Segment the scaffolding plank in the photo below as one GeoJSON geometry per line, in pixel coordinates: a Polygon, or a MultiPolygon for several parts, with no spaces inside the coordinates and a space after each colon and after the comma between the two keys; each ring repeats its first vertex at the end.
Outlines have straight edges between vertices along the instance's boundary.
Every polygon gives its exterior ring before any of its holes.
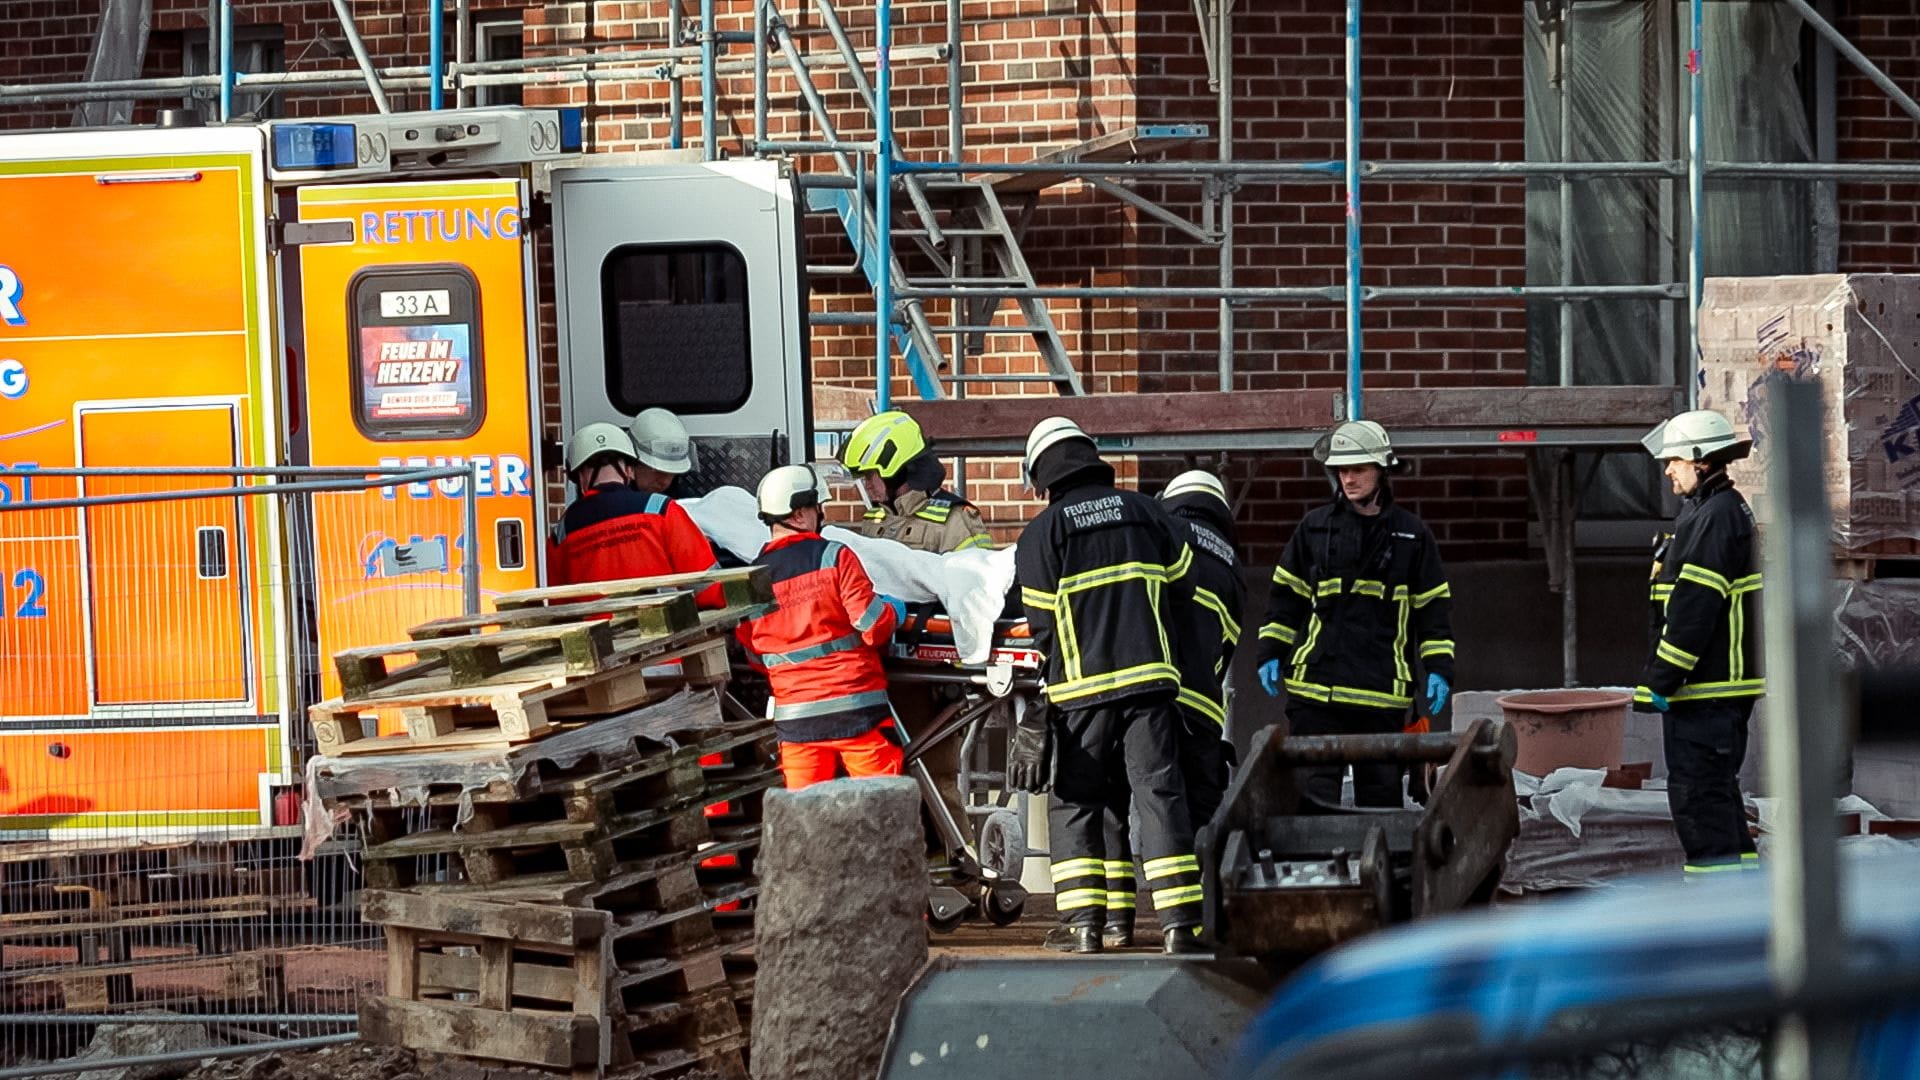
{"type": "MultiPolygon", "coordinates": [[[[1147,156],[1163,154],[1192,144],[1207,136],[1208,128],[1204,125],[1181,125],[1168,127],[1130,127],[1039,155],[1031,160],[1036,164],[1056,163],[1061,165],[1096,164],[1132,161],[1147,156]]],[[[1071,179],[1067,172],[1047,172],[995,173],[989,179],[997,193],[1003,195],[1035,193],[1071,179]]]]}
{"type": "MultiPolygon", "coordinates": [[[[1067,416],[1102,438],[1194,432],[1312,431],[1330,427],[1339,417],[1340,392],[1329,389],[1253,391],[1108,394],[1072,398],[1004,397],[901,402],[899,406],[917,419],[929,440],[1022,440],[1034,424],[1048,416],[1067,416]]],[[[1678,388],[1662,386],[1594,386],[1590,387],[1507,387],[1368,390],[1365,397],[1365,415],[1389,428],[1466,428],[1496,429],[1651,426],[1671,413],[1678,402],[1678,388]]]]}

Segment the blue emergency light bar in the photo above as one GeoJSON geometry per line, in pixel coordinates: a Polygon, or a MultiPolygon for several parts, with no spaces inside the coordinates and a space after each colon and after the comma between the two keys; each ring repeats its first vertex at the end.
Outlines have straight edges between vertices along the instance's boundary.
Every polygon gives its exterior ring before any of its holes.
{"type": "Polygon", "coordinates": [[[278,124],[273,127],[273,164],[276,169],[291,171],[349,169],[357,165],[355,126],[347,123],[303,123],[299,124],[278,124]]]}
{"type": "Polygon", "coordinates": [[[558,110],[560,125],[560,150],[564,153],[576,153],[582,151],[584,144],[584,109],[580,107],[563,107],[558,110]]]}

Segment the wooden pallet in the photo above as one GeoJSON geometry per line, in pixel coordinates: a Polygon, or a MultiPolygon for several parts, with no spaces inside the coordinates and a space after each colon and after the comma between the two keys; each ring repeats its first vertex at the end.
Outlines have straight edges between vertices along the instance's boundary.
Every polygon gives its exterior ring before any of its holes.
{"type": "Polygon", "coordinates": [[[363,851],[367,884],[378,889],[417,885],[419,860],[442,855],[461,881],[502,887],[529,878],[564,874],[569,881],[603,881],[625,865],[661,854],[693,854],[692,847],[711,838],[704,803],[746,798],[776,781],[772,775],[743,781],[736,787],[710,788],[694,768],[683,774],[688,778],[677,802],[660,806],[653,784],[639,791],[624,786],[582,787],[557,803],[563,819],[511,822],[495,826],[492,819],[479,816],[458,829],[434,827],[384,839],[370,838],[363,851]]]}
{"type": "Polygon", "coordinates": [[[501,611],[572,604],[592,599],[615,599],[653,594],[674,590],[698,592],[718,583],[727,608],[748,607],[772,603],[773,595],[770,571],[761,565],[686,574],[585,583],[576,585],[541,588],[502,594],[494,598],[495,608],[501,611]]]}
{"type": "Polygon", "coordinates": [[[723,723],[711,688],[683,692],[635,710],[595,722],[557,724],[555,732],[538,741],[462,753],[455,768],[442,754],[416,753],[387,757],[341,756],[317,763],[309,777],[313,791],[328,807],[355,810],[379,806],[435,806],[523,800],[570,789],[577,782],[614,774],[637,776],[698,761],[710,784],[733,778],[736,764],[742,773],[771,767],[774,735],[768,722],[723,723]]]}
{"type": "Polygon", "coordinates": [[[606,911],[413,891],[369,893],[368,916],[386,926],[389,942],[389,994],[361,1003],[361,1037],[367,1041],[586,1074],[652,1075],[685,1060],[737,1051],[744,1040],[716,943],[710,935],[702,948],[622,962],[615,947],[623,935],[622,919],[606,911]]]}
{"type": "Polygon", "coordinates": [[[614,654],[619,662],[588,676],[569,675],[561,661],[514,672],[519,682],[461,688],[423,685],[437,680],[431,675],[392,684],[391,696],[372,701],[349,702],[336,698],[310,707],[309,714],[322,755],[383,754],[421,750],[480,750],[531,741],[553,732],[557,720],[567,717],[601,718],[636,708],[691,683],[723,681],[728,671],[725,641],[703,628],[646,643],[614,654]],[[382,708],[400,708],[405,733],[369,738],[364,715],[382,708]],[[676,663],[681,667],[667,672],[649,671],[649,667],[676,663]]]}

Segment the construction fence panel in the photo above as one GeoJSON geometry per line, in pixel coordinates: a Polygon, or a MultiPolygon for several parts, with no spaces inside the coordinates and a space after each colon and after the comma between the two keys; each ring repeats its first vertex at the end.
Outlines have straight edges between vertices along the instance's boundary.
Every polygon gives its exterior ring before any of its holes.
{"type": "Polygon", "coordinates": [[[464,559],[473,488],[465,467],[368,474],[347,469],[203,469],[52,469],[0,477],[0,930],[0,1076],[204,1049],[215,1055],[352,1035],[358,998],[384,987],[383,936],[358,918],[358,838],[346,832],[303,852],[301,781],[315,745],[306,707],[339,691],[330,656],[341,648],[406,640],[408,627],[473,610],[478,572],[464,559]]]}

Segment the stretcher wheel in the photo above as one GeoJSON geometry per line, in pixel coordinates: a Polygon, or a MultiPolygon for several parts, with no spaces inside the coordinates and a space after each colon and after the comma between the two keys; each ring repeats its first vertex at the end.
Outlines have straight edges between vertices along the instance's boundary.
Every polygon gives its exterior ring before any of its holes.
{"type": "Polygon", "coordinates": [[[1027,896],[1024,890],[1008,890],[984,889],[978,900],[978,907],[983,917],[996,927],[1004,927],[1014,924],[1023,916],[1027,896]]]}
{"type": "Polygon", "coordinates": [[[990,870],[1000,879],[1018,880],[1021,875],[1026,857],[1025,837],[1018,815],[1009,810],[1002,809],[990,814],[980,826],[978,850],[981,865],[990,870]]]}
{"type": "Polygon", "coordinates": [[[928,927],[934,932],[941,934],[949,934],[959,928],[965,921],[969,911],[964,907],[943,916],[930,906],[927,916],[928,927]]]}

